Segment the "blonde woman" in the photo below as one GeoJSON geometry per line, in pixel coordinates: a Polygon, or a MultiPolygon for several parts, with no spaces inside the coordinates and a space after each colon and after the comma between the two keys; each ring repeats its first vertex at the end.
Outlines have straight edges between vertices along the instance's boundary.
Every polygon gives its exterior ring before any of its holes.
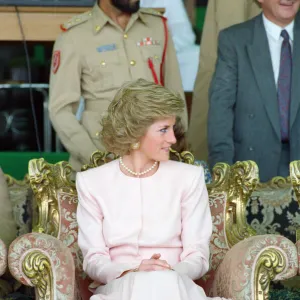
{"type": "Polygon", "coordinates": [[[79,227],[78,243],[82,251],[84,260],[83,265],[85,271],[98,285],[92,300],[198,300],[207,299],[203,290],[192,281],[206,274],[209,266],[209,243],[212,230],[212,224],[203,169],[198,167],[169,160],[169,149],[176,141],[173,129],[184,108],[183,99],[161,86],[141,79],[122,86],[109,106],[107,115],[103,120],[102,140],[108,151],[121,155],[119,159],[77,175],[77,186],[79,201],[77,216],[79,227]]]}

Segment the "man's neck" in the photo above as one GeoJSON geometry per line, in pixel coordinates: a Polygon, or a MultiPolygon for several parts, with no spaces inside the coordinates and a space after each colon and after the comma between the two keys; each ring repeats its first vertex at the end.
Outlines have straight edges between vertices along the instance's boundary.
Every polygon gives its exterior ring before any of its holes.
{"type": "Polygon", "coordinates": [[[110,1],[99,1],[99,3],[98,4],[102,11],[109,17],[124,30],[125,30],[130,19],[131,15],[123,12],[119,10],[119,9],[112,5],[110,1]]]}

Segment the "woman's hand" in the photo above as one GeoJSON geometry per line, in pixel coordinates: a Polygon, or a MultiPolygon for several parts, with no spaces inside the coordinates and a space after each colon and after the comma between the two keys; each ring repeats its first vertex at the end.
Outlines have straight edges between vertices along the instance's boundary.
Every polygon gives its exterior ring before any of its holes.
{"type": "Polygon", "coordinates": [[[131,272],[144,271],[151,271],[168,270],[172,270],[171,266],[164,260],[160,260],[161,254],[153,254],[151,258],[142,260],[142,261],[139,267],[135,269],[128,270],[123,272],[118,278],[120,278],[127,274],[131,272]]]}
{"type": "Polygon", "coordinates": [[[171,266],[164,260],[160,260],[161,254],[153,254],[151,258],[142,260],[142,261],[137,271],[154,271],[167,270],[171,270],[171,266]]]}

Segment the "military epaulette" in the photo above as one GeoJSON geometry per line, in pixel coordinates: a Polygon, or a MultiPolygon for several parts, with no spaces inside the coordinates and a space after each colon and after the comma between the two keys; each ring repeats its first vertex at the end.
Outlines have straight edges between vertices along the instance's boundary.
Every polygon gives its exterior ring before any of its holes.
{"type": "Polygon", "coordinates": [[[140,10],[139,11],[146,14],[151,14],[151,15],[163,17],[164,9],[162,8],[156,8],[158,9],[152,8],[140,8],[140,10]]]}
{"type": "Polygon", "coordinates": [[[73,27],[83,23],[90,19],[92,15],[92,12],[90,11],[88,11],[79,15],[77,15],[73,17],[69,20],[60,26],[62,31],[67,31],[73,27]]]}

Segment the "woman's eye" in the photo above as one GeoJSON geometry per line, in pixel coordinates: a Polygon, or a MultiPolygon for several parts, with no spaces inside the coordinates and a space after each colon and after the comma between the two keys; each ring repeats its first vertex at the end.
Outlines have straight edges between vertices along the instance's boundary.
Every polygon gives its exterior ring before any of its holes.
{"type": "Polygon", "coordinates": [[[160,132],[165,133],[167,132],[167,128],[164,128],[160,130],[160,132]]]}

